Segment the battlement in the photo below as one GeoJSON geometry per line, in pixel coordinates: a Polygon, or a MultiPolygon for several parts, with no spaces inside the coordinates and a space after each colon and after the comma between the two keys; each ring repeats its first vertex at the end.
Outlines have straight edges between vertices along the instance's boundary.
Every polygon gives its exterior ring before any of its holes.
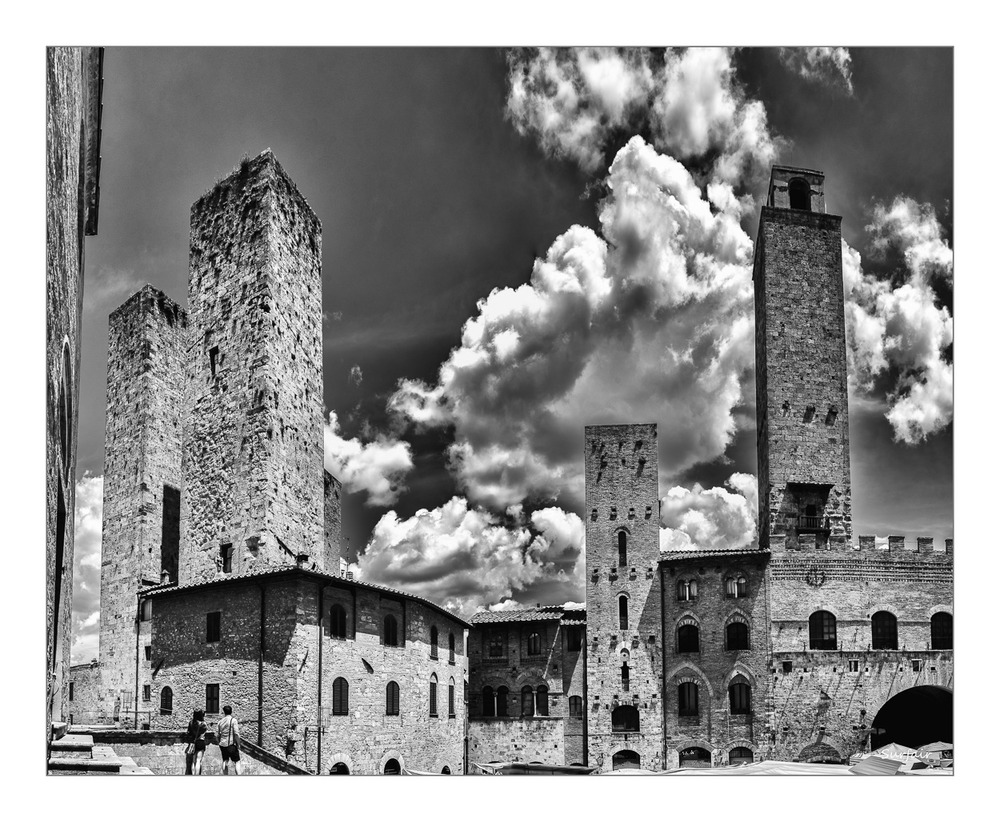
{"type": "Polygon", "coordinates": [[[853,544],[842,537],[831,536],[828,540],[823,540],[818,534],[798,534],[794,546],[784,536],[771,535],[771,552],[804,553],[818,552],[825,553],[840,551],[854,551],[890,554],[928,554],[949,555],[953,553],[953,538],[947,538],[940,542],[929,536],[918,536],[910,541],[899,535],[891,535],[883,537],[872,535],[859,535],[857,544],[853,544]]]}

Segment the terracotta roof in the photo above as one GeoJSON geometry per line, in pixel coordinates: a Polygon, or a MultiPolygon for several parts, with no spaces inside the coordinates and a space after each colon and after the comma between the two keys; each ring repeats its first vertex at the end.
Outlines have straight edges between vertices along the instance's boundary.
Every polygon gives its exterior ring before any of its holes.
{"type": "Polygon", "coordinates": [[[157,586],[141,592],[142,597],[164,595],[176,592],[208,589],[217,586],[221,587],[247,581],[257,580],[291,574],[298,574],[325,581],[343,587],[356,587],[385,593],[398,597],[403,597],[421,603],[466,626],[471,627],[469,622],[448,609],[422,597],[397,589],[302,568],[296,565],[291,564],[279,566],[268,566],[239,575],[228,575],[208,581],[178,585],[174,584],[157,586]]]}
{"type": "Polygon", "coordinates": [[[549,620],[559,620],[563,618],[565,610],[560,604],[550,606],[542,606],[520,609],[513,609],[497,611],[481,611],[474,614],[471,618],[472,624],[490,623],[521,622],[549,620]]]}
{"type": "Polygon", "coordinates": [[[716,559],[723,559],[727,557],[756,556],[765,557],[770,555],[770,550],[752,549],[707,549],[703,550],[681,551],[664,551],[660,553],[659,561],[671,561],[675,560],[709,558],[716,559]]]}

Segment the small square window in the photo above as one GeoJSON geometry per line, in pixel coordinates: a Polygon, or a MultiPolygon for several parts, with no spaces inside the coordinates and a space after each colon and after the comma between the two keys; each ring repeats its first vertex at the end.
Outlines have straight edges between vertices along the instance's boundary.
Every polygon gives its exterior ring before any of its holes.
{"type": "Polygon", "coordinates": [[[221,637],[221,612],[212,612],[207,614],[207,622],[206,643],[220,642],[221,637]]]}
{"type": "Polygon", "coordinates": [[[913,672],[920,672],[921,668],[921,660],[917,659],[911,660],[912,668],[913,672]]]}
{"type": "Polygon", "coordinates": [[[143,701],[147,702],[151,701],[151,686],[148,684],[143,684],[143,701]]]}
{"type": "Polygon", "coordinates": [[[853,659],[848,661],[848,668],[849,672],[854,673],[859,672],[860,668],[860,661],[856,659],[853,659]]]}
{"type": "Polygon", "coordinates": [[[811,423],[815,415],[815,406],[810,406],[806,407],[803,417],[803,423],[811,423]]]}
{"type": "Polygon", "coordinates": [[[222,573],[228,574],[232,572],[232,567],[233,547],[231,543],[221,544],[220,551],[221,567],[222,573]]]}
{"type": "Polygon", "coordinates": [[[792,672],[792,662],[787,660],[782,661],[782,670],[783,674],[788,674],[792,672]]]}

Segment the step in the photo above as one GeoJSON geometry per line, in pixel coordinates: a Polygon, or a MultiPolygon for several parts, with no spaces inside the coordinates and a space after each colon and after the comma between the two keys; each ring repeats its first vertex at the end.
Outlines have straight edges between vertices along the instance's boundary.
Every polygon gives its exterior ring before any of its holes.
{"type": "Polygon", "coordinates": [[[69,733],[58,739],[53,740],[49,747],[51,751],[60,755],[69,752],[85,752],[89,754],[94,746],[93,737],[88,734],[69,733]]]}
{"type": "Polygon", "coordinates": [[[53,721],[51,725],[52,735],[53,740],[57,740],[64,736],[69,729],[68,723],[61,721],[53,721]]]}
{"type": "Polygon", "coordinates": [[[113,773],[118,773],[121,767],[120,761],[116,758],[87,759],[68,757],[51,757],[48,762],[48,771],[70,771],[84,773],[96,772],[113,773]]]}

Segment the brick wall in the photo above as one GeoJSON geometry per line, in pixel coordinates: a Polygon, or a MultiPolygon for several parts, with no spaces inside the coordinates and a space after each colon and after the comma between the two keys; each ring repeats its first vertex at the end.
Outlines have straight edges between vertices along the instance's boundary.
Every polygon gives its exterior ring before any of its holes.
{"type": "Polygon", "coordinates": [[[666,735],[666,767],[678,767],[682,750],[699,746],[709,752],[717,764],[728,764],[728,752],[735,747],[744,747],[757,755],[766,743],[770,665],[766,591],[766,553],[683,557],[676,554],[662,563],[664,594],[664,621],[663,632],[667,669],[664,704],[666,735]],[[729,687],[734,677],[744,677],[751,689],[751,713],[734,715],[730,710],[729,687]],[[697,652],[679,653],[676,631],[681,621],[689,618],[695,619],[700,633],[697,652]],[[684,681],[698,685],[698,716],[679,716],[678,689],[684,681]],[[743,621],[749,628],[749,650],[728,650],[726,643],[726,625],[734,620],[743,621]],[[677,593],[678,582],[692,580],[698,584],[698,594],[693,600],[681,600],[677,593]],[[727,596],[726,580],[745,579],[744,595],[727,596]]]}
{"type": "Polygon", "coordinates": [[[98,661],[90,663],[71,666],[69,679],[72,686],[67,705],[68,717],[71,724],[103,723],[104,718],[100,709],[99,697],[101,684],[101,671],[98,661]]]}
{"type": "Polygon", "coordinates": [[[341,562],[347,559],[347,552],[342,537],[342,483],[327,471],[323,470],[324,484],[324,569],[328,573],[340,576],[341,562]]]}
{"type": "Polygon", "coordinates": [[[588,651],[587,659],[589,763],[605,771],[611,770],[613,754],[623,749],[637,752],[644,768],[662,760],[663,748],[661,610],[661,592],[657,566],[659,558],[659,521],[657,440],[655,424],[588,426],[585,431],[588,651]],[[633,705],[639,712],[641,732],[626,735],[612,730],[612,711],[620,705],[633,705]],[[628,623],[625,629],[620,628],[619,599],[624,596],[628,603],[628,623]],[[626,534],[627,565],[619,566],[619,533],[626,534]],[[622,665],[626,656],[630,674],[627,691],[623,686],[622,665]]]}
{"type": "MultiPolygon", "coordinates": [[[[153,656],[163,664],[154,680],[156,694],[169,685],[174,693],[174,715],[154,717],[154,728],[182,728],[195,708],[204,708],[206,684],[220,684],[220,705],[231,703],[248,739],[306,769],[327,773],[338,761],[347,764],[351,773],[381,773],[388,758],[396,758],[404,768],[440,772],[446,765],[454,774],[463,772],[465,713],[463,689],[466,673],[464,624],[418,602],[389,592],[381,593],[345,582],[333,586],[316,577],[291,576],[264,582],[263,711],[258,710],[261,589],[252,579],[154,597],[153,656]],[[332,715],[333,682],[340,676],[348,681],[349,715],[332,715]],[[347,611],[347,639],[329,636],[329,608],[339,602],[347,611]],[[387,613],[397,617],[401,642],[397,648],[381,644],[382,620],[387,613]],[[222,610],[220,643],[205,643],[206,613],[222,610]],[[391,680],[400,685],[399,716],[386,716],[386,687],[391,680]],[[437,716],[430,716],[430,677],[437,677],[437,716]],[[439,630],[438,659],[430,655],[430,626],[439,630]],[[449,662],[448,633],[456,636],[455,664],[449,662]],[[451,682],[455,687],[454,716],[449,716],[448,691],[451,682]],[[319,610],[323,613],[323,638],[320,650],[319,610]]],[[[205,719],[213,726],[220,717],[212,714],[205,719]]]]}
{"type": "Polygon", "coordinates": [[[222,544],[233,545],[233,574],[287,563],[303,552],[321,569],[325,561],[323,526],[320,223],[269,150],[247,161],[194,204],[191,215],[189,302],[191,332],[187,363],[189,413],[185,421],[183,469],[186,482],[182,508],[183,525],[181,583],[215,578],[222,544]]]}

